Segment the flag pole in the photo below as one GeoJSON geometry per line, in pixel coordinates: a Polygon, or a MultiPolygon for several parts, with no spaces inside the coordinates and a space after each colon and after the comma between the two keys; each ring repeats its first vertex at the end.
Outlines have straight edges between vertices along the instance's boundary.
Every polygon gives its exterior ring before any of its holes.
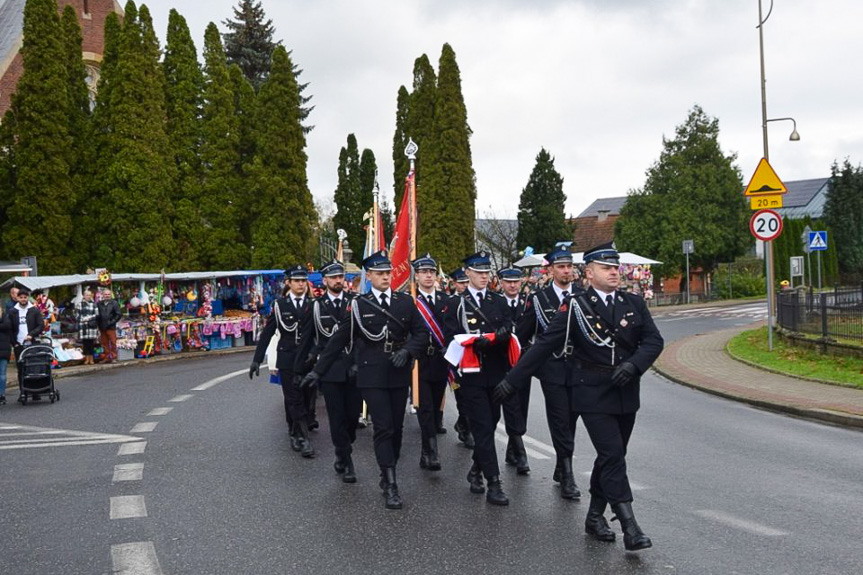
{"type": "MultiPolygon", "coordinates": [[[[409,219],[409,246],[410,261],[416,260],[417,254],[417,217],[416,194],[416,184],[415,163],[418,146],[410,137],[404,152],[410,162],[410,167],[407,179],[408,202],[410,218],[409,219]]],[[[414,362],[412,373],[412,405],[416,410],[419,406],[419,377],[418,362],[414,362]]],[[[411,265],[410,274],[410,291],[414,301],[416,301],[417,293],[414,271],[411,265]]]]}

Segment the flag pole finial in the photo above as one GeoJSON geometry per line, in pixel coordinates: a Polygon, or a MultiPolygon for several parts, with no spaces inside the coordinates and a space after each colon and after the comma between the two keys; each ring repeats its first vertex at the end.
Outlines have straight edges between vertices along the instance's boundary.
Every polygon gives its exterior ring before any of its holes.
{"type": "Polygon", "coordinates": [[[414,162],[416,158],[416,153],[418,152],[419,146],[409,137],[409,141],[404,151],[404,153],[411,162],[411,170],[415,169],[414,168],[414,162]]]}

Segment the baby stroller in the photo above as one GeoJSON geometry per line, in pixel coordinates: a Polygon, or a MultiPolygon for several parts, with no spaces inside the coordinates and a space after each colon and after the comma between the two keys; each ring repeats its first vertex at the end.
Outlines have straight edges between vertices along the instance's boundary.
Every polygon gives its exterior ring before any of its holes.
{"type": "Polygon", "coordinates": [[[29,399],[37,399],[40,395],[47,394],[52,404],[60,399],[60,393],[54,387],[52,371],[51,367],[54,359],[54,353],[50,339],[45,339],[23,346],[17,358],[19,393],[18,402],[25,406],[29,399]]]}

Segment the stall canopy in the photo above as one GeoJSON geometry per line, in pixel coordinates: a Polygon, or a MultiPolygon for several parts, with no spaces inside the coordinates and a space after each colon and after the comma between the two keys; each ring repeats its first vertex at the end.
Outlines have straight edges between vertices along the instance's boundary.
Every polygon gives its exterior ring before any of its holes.
{"type": "MultiPolygon", "coordinates": [[[[644,257],[630,252],[620,252],[620,263],[631,265],[657,265],[662,263],[662,262],[644,257]]],[[[517,267],[537,267],[547,265],[544,254],[532,254],[517,261],[513,265],[517,267]]],[[[583,264],[583,252],[575,252],[573,255],[573,263],[578,264],[583,264]]]]}
{"type": "MultiPolygon", "coordinates": [[[[197,281],[221,278],[267,275],[283,275],[285,270],[243,270],[235,271],[194,272],[162,274],[111,274],[112,282],[156,282],[163,278],[167,281],[197,281]]],[[[74,274],[72,275],[42,276],[18,276],[11,278],[0,284],[0,289],[5,289],[14,285],[26,287],[31,290],[46,289],[56,287],[98,283],[98,276],[94,274],[74,274]]]]}

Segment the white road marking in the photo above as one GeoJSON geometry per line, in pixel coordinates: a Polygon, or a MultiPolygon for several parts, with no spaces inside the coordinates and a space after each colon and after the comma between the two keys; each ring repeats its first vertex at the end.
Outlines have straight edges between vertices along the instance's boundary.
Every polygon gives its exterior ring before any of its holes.
{"type": "Polygon", "coordinates": [[[143,454],[145,450],[147,445],[147,441],[139,441],[137,442],[124,444],[119,447],[117,455],[119,456],[143,454]]]}
{"type": "MultiPolygon", "coordinates": [[[[550,459],[548,456],[540,452],[534,450],[528,447],[525,447],[525,452],[531,457],[535,459],[544,460],[550,459]]],[[[495,435],[496,440],[504,445],[508,444],[508,436],[502,433],[498,432],[495,435]]]]}
{"type": "Polygon", "coordinates": [[[160,566],[153,543],[149,541],[111,545],[111,553],[114,575],[162,575],[163,571],[160,566]]]}
{"type": "Polygon", "coordinates": [[[132,463],[118,464],[114,466],[113,482],[132,481],[141,481],[143,476],[144,463],[137,463],[132,463]]]}
{"type": "Polygon", "coordinates": [[[175,397],[169,400],[169,402],[183,402],[194,397],[192,394],[183,394],[175,397]]]}
{"type": "MultiPolygon", "coordinates": [[[[525,434],[522,438],[524,442],[546,452],[556,457],[556,453],[553,447],[529,436],[525,434]]],[[[506,431],[505,425],[502,423],[498,423],[497,429],[505,435],[506,431]]]]}
{"type": "Polygon", "coordinates": [[[148,413],[147,416],[163,416],[169,414],[173,409],[173,407],[162,407],[158,408],[155,408],[148,413]]]}
{"type": "Polygon", "coordinates": [[[707,519],[753,534],[770,537],[775,537],[789,535],[789,532],[784,531],[772,528],[768,526],[744,519],[732,515],[724,512],[715,510],[704,509],[702,510],[696,510],[695,514],[707,519]]]}
{"type": "Polygon", "coordinates": [[[118,496],[110,498],[110,520],[148,517],[144,496],[140,495],[134,495],[132,496],[118,496]]]}
{"type": "Polygon", "coordinates": [[[128,435],[109,434],[71,430],[6,424],[0,423],[0,450],[91,445],[132,442],[140,441],[140,438],[128,435]]]}
{"type": "MultiPolygon", "coordinates": [[[[647,486],[643,485],[630,481],[629,482],[631,491],[642,491],[650,488],[647,486]]],[[[588,478],[592,475],[592,471],[585,471],[581,474],[588,477],[588,478]]]]}
{"type": "Polygon", "coordinates": [[[130,431],[130,433],[145,433],[154,431],[158,424],[157,422],[142,422],[135,425],[130,431]]]}
{"type": "Polygon", "coordinates": [[[203,391],[211,388],[227,380],[238,376],[239,375],[248,373],[248,369],[244,369],[233,372],[224,375],[210,380],[202,384],[195,387],[191,388],[192,391],[203,391]]]}

